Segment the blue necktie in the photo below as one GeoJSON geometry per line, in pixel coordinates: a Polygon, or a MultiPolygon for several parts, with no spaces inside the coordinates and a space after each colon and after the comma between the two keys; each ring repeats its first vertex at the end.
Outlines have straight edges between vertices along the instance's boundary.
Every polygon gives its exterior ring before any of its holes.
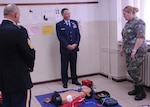
{"type": "Polygon", "coordinates": [[[67,21],[67,26],[70,27],[70,23],[71,22],[67,21]]]}

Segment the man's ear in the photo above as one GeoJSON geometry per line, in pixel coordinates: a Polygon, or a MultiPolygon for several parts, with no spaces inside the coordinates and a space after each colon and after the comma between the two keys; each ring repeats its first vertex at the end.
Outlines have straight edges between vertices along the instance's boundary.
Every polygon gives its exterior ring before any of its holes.
{"type": "Polygon", "coordinates": [[[14,18],[17,18],[19,14],[16,12],[14,14],[14,18]]]}
{"type": "Polygon", "coordinates": [[[18,14],[16,12],[15,11],[14,16],[16,19],[18,14]]]}

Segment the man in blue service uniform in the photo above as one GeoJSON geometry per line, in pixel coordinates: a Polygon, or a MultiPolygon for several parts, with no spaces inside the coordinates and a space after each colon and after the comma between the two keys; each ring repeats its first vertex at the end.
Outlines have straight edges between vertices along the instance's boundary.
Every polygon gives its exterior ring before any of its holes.
{"type": "Polygon", "coordinates": [[[65,8],[64,7],[61,11],[62,17],[63,15],[63,20],[59,22],[56,24],[56,28],[57,36],[60,42],[60,46],[61,60],[61,72],[63,87],[66,88],[68,87],[67,82],[68,84],[68,71],[67,73],[68,68],[68,64],[70,61],[71,74],[72,84],[81,85],[78,81],[76,71],[77,54],[77,50],[78,52],[79,50],[80,34],[77,21],[73,20],[70,20],[70,14],[69,9],[65,8]]]}
{"type": "Polygon", "coordinates": [[[3,97],[2,103],[2,107],[30,107],[31,95],[31,89],[33,86],[30,76],[30,72],[33,71],[35,56],[35,51],[28,36],[27,32],[25,28],[17,25],[19,23],[20,13],[19,8],[14,4],[8,4],[4,9],[4,18],[1,24],[0,25],[0,51],[1,49],[0,56],[0,91],[2,91],[2,99],[3,97]]]}

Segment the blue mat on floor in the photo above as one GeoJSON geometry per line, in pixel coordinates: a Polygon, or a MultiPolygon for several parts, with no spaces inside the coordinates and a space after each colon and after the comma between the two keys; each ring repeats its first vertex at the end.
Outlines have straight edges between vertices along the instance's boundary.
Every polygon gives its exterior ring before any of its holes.
{"type": "MultiPolygon", "coordinates": [[[[42,101],[46,98],[50,98],[52,95],[52,93],[49,93],[47,94],[35,96],[41,105],[43,107],[57,107],[57,106],[51,103],[45,103],[42,101]]],[[[83,104],[78,107],[106,107],[104,106],[97,106],[98,102],[96,99],[92,98],[88,99],[86,99],[84,104],[83,104]]],[[[119,105],[115,106],[111,106],[114,107],[123,107],[119,105]]],[[[58,93],[64,92],[66,91],[61,91],[58,93]]]]}

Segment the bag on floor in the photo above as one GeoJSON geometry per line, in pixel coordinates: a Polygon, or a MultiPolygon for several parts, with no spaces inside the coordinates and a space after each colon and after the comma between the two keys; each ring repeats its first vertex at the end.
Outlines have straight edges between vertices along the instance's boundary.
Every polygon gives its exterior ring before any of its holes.
{"type": "Polygon", "coordinates": [[[105,98],[103,102],[104,104],[103,105],[107,107],[110,107],[118,105],[118,101],[116,99],[112,98],[106,98],[106,100],[105,98]]]}
{"type": "Polygon", "coordinates": [[[104,99],[109,98],[110,98],[110,96],[109,92],[105,91],[102,91],[94,93],[94,98],[98,100],[101,105],[104,101],[104,99]]]}

